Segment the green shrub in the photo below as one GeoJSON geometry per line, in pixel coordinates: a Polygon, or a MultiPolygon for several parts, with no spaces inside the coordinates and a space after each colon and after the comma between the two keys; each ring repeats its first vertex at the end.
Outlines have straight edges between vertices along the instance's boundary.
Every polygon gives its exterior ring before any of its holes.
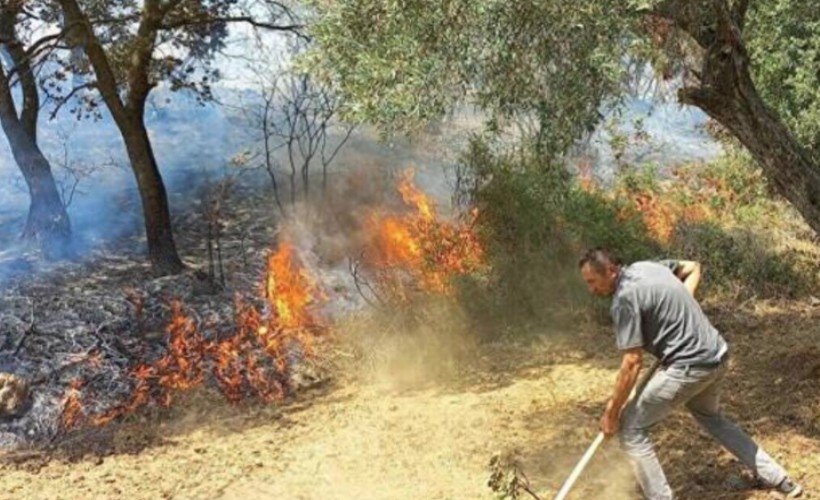
{"type": "Polygon", "coordinates": [[[564,168],[547,162],[520,150],[506,153],[491,153],[485,144],[475,143],[463,160],[467,170],[478,174],[477,188],[471,194],[473,202],[479,210],[479,225],[491,270],[486,289],[472,285],[463,286],[461,297],[480,327],[494,331],[508,327],[526,331],[522,326],[539,326],[555,324],[557,320],[589,303],[590,298],[579,277],[577,261],[583,248],[589,246],[605,246],[631,260],[649,257],[658,253],[659,248],[647,235],[640,217],[635,213],[624,218],[626,206],[583,191],[575,186],[564,168]]]}
{"type": "Polygon", "coordinates": [[[785,226],[787,208],[770,197],[766,183],[747,155],[733,151],[711,164],[683,167],[677,180],[660,182],[655,168],[628,168],[609,191],[582,189],[568,174],[566,168],[543,159],[523,148],[512,151],[497,151],[482,141],[475,141],[462,159],[462,170],[472,174],[470,199],[479,210],[478,226],[491,269],[483,282],[464,280],[459,294],[477,328],[495,334],[508,328],[523,331],[564,323],[562,319],[581,311],[589,312],[591,303],[596,316],[603,316],[606,301],[590,299],[577,270],[577,257],[586,246],[607,246],[627,262],[657,258],[678,258],[701,261],[706,270],[701,296],[750,296],[795,295],[813,290],[818,280],[817,261],[777,246],[770,236],[772,225],[785,226]],[[665,207],[672,207],[679,216],[667,241],[659,242],[650,235],[634,200],[635,195],[654,197],[665,207]],[[686,220],[687,213],[708,214],[696,220],[686,220]]]}
{"type": "Polygon", "coordinates": [[[736,296],[770,296],[781,295],[792,296],[809,291],[812,287],[812,277],[809,273],[800,271],[801,265],[794,253],[774,252],[766,241],[758,234],[748,229],[735,228],[731,229],[723,228],[714,223],[680,224],[670,246],[673,253],[682,257],[703,263],[705,272],[702,292],[708,294],[729,293],[736,296]]]}

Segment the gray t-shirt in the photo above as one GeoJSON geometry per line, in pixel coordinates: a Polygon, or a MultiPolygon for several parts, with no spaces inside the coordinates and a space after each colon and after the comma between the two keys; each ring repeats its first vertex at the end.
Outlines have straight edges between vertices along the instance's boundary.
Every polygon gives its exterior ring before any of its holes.
{"type": "Polygon", "coordinates": [[[615,328],[617,347],[622,350],[640,347],[659,358],[665,366],[710,363],[717,362],[727,350],[726,342],[705,316],[700,306],[673,272],[677,265],[677,261],[666,261],[657,262],[641,261],[622,268],[613,298],[611,313],[615,328]]]}

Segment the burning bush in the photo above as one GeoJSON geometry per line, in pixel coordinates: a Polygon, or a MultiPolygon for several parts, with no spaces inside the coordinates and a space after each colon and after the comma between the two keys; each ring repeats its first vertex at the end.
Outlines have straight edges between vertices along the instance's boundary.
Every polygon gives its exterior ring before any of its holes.
{"type": "MultiPolygon", "coordinates": [[[[328,299],[300,261],[296,247],[284,236],[276,251],[269,255],[258,298],[235,296],[233,324],[229,327],[200,321],[179,299],[170,302],[170,320],[166,326],[167,346],[155,360],[138,362],[129,372],[130,395],[121,405],[90,411],[87,404],[101,387],[76,379],[64,395],[62,425],[69,428],[84,424],[104,425],[147,405],[169,406],[177,394],[213,381],[228,401],[237,402],[248,396],[277,401],[288,393],[291,373],[294,367],[315,355],[315,339],[328,331],[328,326],[317,315],[314,306],[328,299]]],[[[472,228],[476,213],[466,222],[450,222],[440,218],[432,201],[413,185],[413,171],[406,171],[397,187],[402,210],[389,210],[386,206],[372,207],[359,223],[365,234],[362,266],[369,272],[368,277],[388,300],[407,300],[413,291],[443,295],[452,293],[452,278],[471,273],[483,264],[483,251],[472,228]]],[[[141,328],[145,305],[133,290],[127,293],[141,328]]]]}
{"type": "Polygon", "coordinates": [[[201,385],[211,377],[229,401],[236,402],[251,394],[267,400],[280,399],[287,394],[289,374],[294,364],[312,355],[314,338],[325,333],[328,328],[311,313],[311,306],[323,296],[299,263],[293,246],[284,241],[269,258],[261,305],[237,296],[235,306],[235,324],[232,333],[221,337],[205,325],[200,325],[186,312],[183,303],[177,300],[171,302],[171,319],[167,327],[168,346],[164,355],[152,363],[140,363],[129,372],[133,381],[133,391],[129,400],[101,414],[88,416],[82,401],[91,395],[83,392],[83,380],[74,380],[65,396],[61,423],[67,429],[88,421],[95,425],[104,425],[143,406],[151,403],[166,407],[170,405],[176,392],[188,390],[201,385]]]}
{"type": "Polygon", "coordinates": [[[413,184],[413,170],[406,170],[397,188],[404,205],[405,213],[397,213],[373,210],[367,219],[367,230],[369,238],[364,250],[365,266],[374,275],[378,287],[386,296],[406,300],[411,290],[445,294],[452,293],[452,278],[476,272],[484,262],[483,250],[473,226],[477,216],[477,211],[472,212],[468,221],[448,222],[438,215],[434,202],[413,184]]]}

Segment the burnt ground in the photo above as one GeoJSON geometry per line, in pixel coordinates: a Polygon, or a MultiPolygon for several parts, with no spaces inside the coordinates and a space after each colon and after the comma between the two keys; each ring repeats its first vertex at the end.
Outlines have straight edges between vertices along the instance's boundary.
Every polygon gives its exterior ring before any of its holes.
{"type": "MultiPolygon", "coordinates": [[[[91,407],[101,410],[127,398],[131,388],[124,369],[136,358],[152,358],[162,352],[169,297],[181,297],[198,318],[229,322],[234,293],[255,293],[269,247],[276,237],[277,212],[269,197],[255,190],[236,189],[233,202],[224,206],[222,244],[226,281],[224,289],[201,277],[207,269],[206,222],[195,198],[183,215],[175,217],[179,245],[192,269],[180,277],[152,279],[138,251],[139,237],[99,250],[85,262],[65,265],[33,279],[24,275],[3,291],[4,367],[46,381],[33,389],[33,404],[26,416],[0,423],[6,446],[20,446],[3,456],[0,498],[370,498],[490,498],[488,461],[496,453],[516,455],[534,490],[546,499],[555,492],[596,433],[596,424],[618,364],[605,329],[589,322],[568,330],[541,332],[534,339],[480,344],[468,341],[438,342],[438,356],[412,355],[413,348],[425,355],[424,337],[392,349],[400,354],[374,363],[370,354],[388,352],[391,340],[378,332],[341,330],[323,346],[320,367],[326,376],[275,405],[250,399],[232,406],[210,386],[177,396],[168,410],[150,406],[101,428],[63,432],[54,425],[70,381],[100,373],[91,407]],[[145,300],[142,323],[136,319],[134,292],[145,300]],[[83,358],[95,349],[103,354],[98,366],[83,358]]],[[[725,393],[725,408],[812,493],[820,490],[820,306],[810,299],[784,302],[754,300],[739,304],[710,304],[707,311],[729,340],[734,353],[725,393]]],[[[745,487],[748,476],[729,454],[710,441],[682,412],[660,427],[656,435],[671,482],[681,498],[763,499],[770,493],[745,487]]],[[[634,498],[634,488],[620,453],[609,444],[579,482],[576,498],[634,498]]]]}

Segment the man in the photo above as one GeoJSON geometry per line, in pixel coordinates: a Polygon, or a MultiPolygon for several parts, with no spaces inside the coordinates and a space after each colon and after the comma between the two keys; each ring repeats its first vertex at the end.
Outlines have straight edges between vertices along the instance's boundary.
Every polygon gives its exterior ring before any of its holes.
{"type": "Polygon", "coordinates": [[[701,265],[691,261],[638,262],[625,266],[605,249],[597,248],[588,251],[580,260],[579,267],[591,293],[601,296],[612,296],[611,314],[615,328],[616,343],[623,356],[614,391],[601,420],[602,431],[608,436],[618,433],[622,446],[630,458],[638,481],[646,497],[651,500],[673,499],[673,495],[648,435],[648,430],[680,406],[685,405],[700,425],[762,479],[789,499],[801,496],[802,488],[788,478],[786,472],[740,428],[721,414],[719,402],[720,387],[727,368],[728,347],[726,342],[705,316],[694,296],[701,277],[701,265]],[[661,366],[637,399],[624,406],[641,370],[643,350],[660,360],[661,366]]]}

